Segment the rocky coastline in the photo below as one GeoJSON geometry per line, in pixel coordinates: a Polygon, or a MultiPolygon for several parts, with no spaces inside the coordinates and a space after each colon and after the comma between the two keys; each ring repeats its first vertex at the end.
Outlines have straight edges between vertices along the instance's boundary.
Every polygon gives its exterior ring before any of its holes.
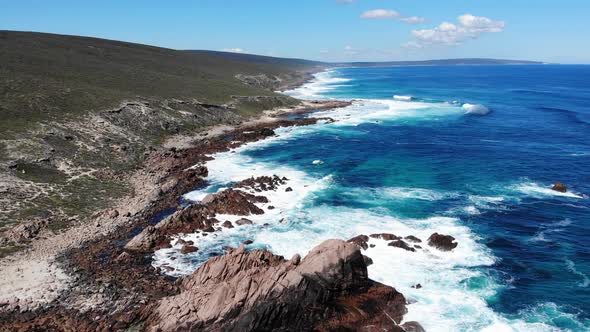
{"type": "MultiPolygon", "coordinates": [[[[222,132],[217,127],[187,144],[185,139],[170,143],[167,148],[152,151],[134,181],[143,192],[116,207],[97,214],[94,222],[81,230],[84,237],[69,239],[69,243],[44,259],[52,262],[45,274],[54,284],[43,294],[29,294],[11,285],[14,295],[0,300],[0,330],[13,331],[45,330],[68,331],[140,331],[198,330],[289,331],[311,330],[322,331],[423,331],[418,322],[403,322],[403,316],[407,311],[405,297],[393,288],[370,280],[367,275],[367,267],[373,261],[361,252],[368,247],[369,238],[386,240],[391,247],[410,251],[427,250],[425,245],[440,250],[451,250],[458,245],[451,236],[435,234],[425,241],[410,235],[403,237],[392,234],[360,235],[347,241],[329,240],[317,246],[304,259],[297,255],[288,260],[265,250],[247,251],[250,240],[238,248],[225,247],[226,254],[212,258],[187,277],[175,278],[167,275],[171,267],[154,268],[151,263],[154,250],[171,246],[173,241],[183,246],[179,254],[188,254],[200,250],[191,241],[175,240],[176,234],[199,232],[203,237],[225,228],[250,227],[249,215],[265,213],[256,204],[268,202],[264,192],[280,190],[289,191],[289,179],[272,175],[246,179],[222,191],[209,195],[197,203],[187,204],[180,199],[182,194],[206,185],[208,170],[203,164],[215,153],[227,151],[240,145],[274,136],[274,129],[286,126],[302,126],[332,120],[327,118],[287,116],[348,106],[350,101],[306,102],[297,108],[282,110],[271,115],[222,132]],[[215,218],[219,214],[244,216],[233,223],[215,218]],[[63,275],[62,279],[55,281],[56,274],[63,275]]],[[[30,264],[32,259],[38,260],[40,254],[34,252],[14,259],[30,264]]],[[[38,251],[58,240],[68,242],[67,239],[39,239],[38,251]]]]}

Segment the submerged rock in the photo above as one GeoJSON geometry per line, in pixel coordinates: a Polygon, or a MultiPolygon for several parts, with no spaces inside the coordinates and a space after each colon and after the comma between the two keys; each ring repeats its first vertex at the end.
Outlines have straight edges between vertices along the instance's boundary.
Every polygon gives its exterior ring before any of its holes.
{"type": "Polygon", "coordinates": [[[387,241],[398,240],[402,238],[400,237],[390,233],[379,233],[377,234],[372,234],[369,236],[373,238],[382,239],[387,241]]]}
{"type": "Polygon", "coordinates": [[[415,252],[415,249],[409,246],[405,241],[401,240],[396,240],[389,243],[388,242],[388,246],[390,246],[400,248],[408,251],[415,252]]]}
{"type": "MultiPolygon", "coordinates": [[[[368,279],[366,262],[357,245],[339,240],[327,240],[315,248],[302,260],[296,255],[289,261],[266,250],[246,251],[243,246],[225,255],[210,259],[191,275],[180,282],[180,294],[161,299],[148,313],[146,331],[198,330],[221,331],[311,331],[360,331],[405,331],[399,324],[407,311],[404,296],[393,288],[368,279]]],[[[408,324],[408,331],[420,331],[408,324]]]]}
{"type": "Polygon", "coordinates": [[[455,238],[449,235],[445,235],[436,233],[433,233],[428,239],[428,245],[436,248],[442,251],[450,251],[455,248],[456,248],[458,244],[459,243],[455,242],[455,238]]]}
{"type": "Polygon", "coordinates": [[[194,246],[190,245],[183,245],[183,246],[180,251],[182,254],[186,254],[198,251],[198,248],[194,246]]]}
{"type": "Polygon", "coordinates": [[[412,235],[410,235],[403,238],[411,242],[417,243],[421,243],[422,241],[422,240],[412,235]]]}
{"type": "Polygon", "coordinates": [[[557,191],[563,193],[567,192],[567,186],[564,184],[558,181],[559,182],[555,182],[551,189],[555,191],[557,191]]]}
{"type": "Polygon", "coordinates": [[[239,226],[244,225],[250,225],[254,223],[250,220],[246,218],[242,218],[240,219],[234,222],[236,223],[234,224],[241,225],[239,226]]]}

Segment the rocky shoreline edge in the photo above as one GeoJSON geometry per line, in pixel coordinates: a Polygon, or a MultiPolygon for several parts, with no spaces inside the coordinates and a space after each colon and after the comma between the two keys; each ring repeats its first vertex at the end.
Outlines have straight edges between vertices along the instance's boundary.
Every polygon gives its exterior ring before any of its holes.
{"type": "MultiPolygon", "coordinates": [[[[333,119],[291,116],[348,106],[352,102],[332,101],[302,102],[299,107],[281,110],[234,128],[218,127],[199,135],[199,139],[182,138],[167,144],[167,148],[154,151],[149,155],[143,169],[135,175],[132,182],[138,195],[128,198],[116,207],[97,214],[94,223],[57,235],[63,238],[38,239],[32,251],[3,262],[3,275],[12,278],[1,285],[9,293],[0,298],[0,329],[10,331],[47,330],[70,331],[92,331],[141,330],[156,331],[179,330],[302,330],[423,331],[418,322],[401,322],[407,310],[405,297],[394,288],[369,280],[366,267],[373,262],[360,252],[367,249],[369,238],[385,240],[392,247],[409,251],[422,250],[421,240],[413,236],[400,237],[392,234],[360,235],[347,241],[329,240],[317,246],[304,259],[297,255],[288,260],[264,250],[247,251],[248,240],[239,248],[225,248],[227,254],[210,259],[189,276],[177,278],[166,275],[170,267],[154,268],[151,264],[154,251],[174,244],[182,246],[181,255],[199,250],[193,243],[174,239],[177,234],[198,232],[205,237],[225,227],[251,227],[247,215],[265,213],[256,204],[267,201],[264,191],[289,190],[288,179],[272,175],[246,179],[197,203],[187,204],[180,199],[181,195],[205,185],[208,169],[202,165],[213,154],[276,135],[273,129],[286,126],[303,126],[333,119]],[[245,216],[234,223],[215,219],[218,214],[245,216]]],[[[433,233],[427,244],[440,250],[451,250],[457,245],[452,237],[433,233]]]]}

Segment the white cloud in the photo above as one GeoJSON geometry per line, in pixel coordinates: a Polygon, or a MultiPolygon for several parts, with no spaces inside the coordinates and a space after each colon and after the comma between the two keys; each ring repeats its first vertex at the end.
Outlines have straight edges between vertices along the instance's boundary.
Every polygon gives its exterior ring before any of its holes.
{"type": "Polygon", "coordinates": [[[351,46],[345,46],[344,49],[344,54],[348,56],[357,55],[360,51],[360,50],[355,48],[351,46]]]}
{"type": "Polygon", "coordinates": [[[501,32],[505,26],[505,22],[501,21],[494,21],[486,17],[478,17],[470,14],[466,14],[459,17],[458,19],[461,25],[470,30],[476,32],[501,32]]]}
{"type": "Polygon", "coordinates": [[[410,17],[403,17],[399,19],[404,22],[414,24],[421,23],[425,22],[425,18],[416,16],[412,16],[410,17]]]}
{"type": "Polygon", "coordinates": [[[239,48],[225,48],[221,51],[227,52],[238,53],[244,53],[245,51],[243,49],[239,48]]]}
{"type": "Polygon", "coordinates": [[[413,41],[409,41],[409,42],[404,43],[403,42],[402,47],[410,49],[420,49],[425,47],[421,44],[417,42],[413,41]]]}
{"type": "Polygon", "coordinates": [[[399,17],[400,13],[394,10],[378,9],[373,9],[375,10],[371,10],[364,12],[361,16],[361,18],[366,19],[386,19],[395,18],[399,17]]]}
{"type": "Polygon", "coordinates": [[[458,17],[458,24],[444,22],[432,29],[413,30],[412,35],[417,41],[404,44],[405,47],[416,48],[417,44],[421,47],[432,45],[443,45],[450,46],[459,45],[463,42],[470,39],[474,39],[485,33],[493,33],[502,32],[506,24],[502,21],[495,21],[486,17],[480,17],[469,14],[466,14],[458,17]]]}

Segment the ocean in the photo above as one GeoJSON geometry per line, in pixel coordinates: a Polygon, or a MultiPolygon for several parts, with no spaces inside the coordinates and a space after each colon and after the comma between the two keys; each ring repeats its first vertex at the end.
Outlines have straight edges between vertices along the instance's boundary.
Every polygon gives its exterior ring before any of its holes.
{"type": "MultiPolygon", "coordinates": [[[[312,115],[331,117],[337,122],[277,129],[277,136],[216,155],[209,163],[209,187],[185,195],[185,199],[197,201],[205,195],[252,176],[277,174],[288,178],[292,192],[275,191],[267,197],[275,208],[252,218],[254,225],[225,229],[205,238],[191,233],[182,237],[194,240],[200,251],[187,255],[178,255],[179,246],[155,252],[153,266],[168,264],[176,269],[169,274],[179,276],[190,273],[210,257],[223,253],[222,245],[237,246],[247,238],[254,241],[250,248],[265,248],[289,258],[296,253],[304,254],[323,240],[331,238],[348,239],[356,235],[388,232],[402,236],[413,235],[425,240],[435,232],[454,236],[459,246],[449,253],[432,249],[413,252],[388,246],[384,240],[370,239],[373,246],[363,253],[375,261],[369,268],[369,277],[400,290],[410,302],[405,320],[417,320],[429,331],[586,331],[590,329],[590,158],[590,66],[562,65],[506,66],[430,66],[371,68],[339,68],[317,74],[313,81],[286,94],[303,99],[332,99],[355,100],[350,107],[318,112],[312,115]],[[565,194],[550,189],[556,180],[565,183],[570,190],[565,194]]],[[[238,216],[217,216],[218,220],[237,220],[238,216]]]]}

